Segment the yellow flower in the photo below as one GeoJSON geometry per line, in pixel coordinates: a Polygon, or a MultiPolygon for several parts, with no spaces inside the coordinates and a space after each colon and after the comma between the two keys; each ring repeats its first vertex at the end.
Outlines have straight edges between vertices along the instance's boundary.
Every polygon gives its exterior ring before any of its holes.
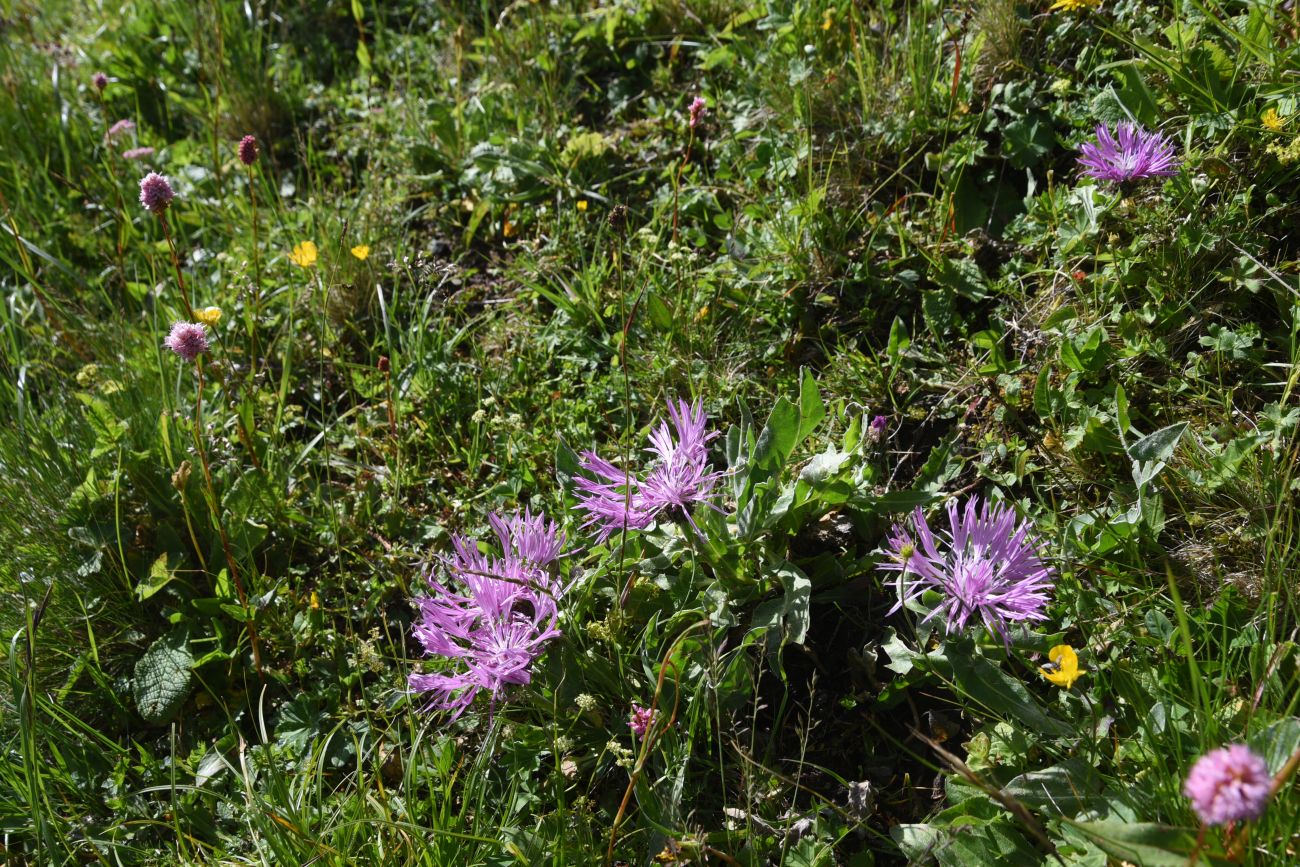
{"type": "Polygon", "coordinates": [[[289,258],[295,264],[301,267],[306,268],[315,265],[318,257],[318,249],[315,243],[311,241],[304,241],[294,246],[289,258]]]}
{"type": "Polygon", "coordinates": [[[310,595],[310,606],[311,610],[320,610],[320,602],[318,594],[316,590],[313,590],[310,595]]]}
{"type": "Polygon", "coordinates": [[[368,258],[370,251],[369,245],[362,244],[352,247],[350,251],[352,255],[360,261],[364,261],[368,258]]]}
{"type": "Polygon", "coordinates": [[[504,237],[507,238],[513,237],[517,232],[517,226],[507,217],[503,222],[502,232],[504,237]]]}
{"type": "Polygon", "coordinates": [[[832,14],[832,10],[828,8],[824,13],[824,19],[820,28],[824,31],[830,30],[833,25],[832,14]]]}
{"type": "Polygon", "coordinates": [[[1051,11],[1076,12],[1088,8],[1097,8],[1100,4],[1100,0],[1058,0],[1050,8],[1051,11]]]}
{"type": "Polygon", "coordinates": [[[200,322],[209,326],[216,326],[222,315],[222,310],[218,307],[214,306],[211,306],[195,311],[195,318],[200,322]]]}
{"type": "Polygon", "coordinates": [[[576,208],[580,211],[585,212],[588,208],[588,203],[586,199],[581,199],[576,202],[576,208]]]}
{"type": "Polygon", "coordinates": [[[1077,654],[1070,645],[1058,645],[1051,648],[1048,654],[1049,664],[1040,668],[1042,675],[1051,682],[1068,690],[1085,671],[1079,667],[1077,654]]]}
{"type": "Polygon", "coordinates": [[[1281,117],[1279,113],[1275,107],[1271,107],[1263,113],[1260,119],[1263,126],[1268,130],[1272,132],[1280,132],[1286,123],[1285,119],[1281,117]]]}

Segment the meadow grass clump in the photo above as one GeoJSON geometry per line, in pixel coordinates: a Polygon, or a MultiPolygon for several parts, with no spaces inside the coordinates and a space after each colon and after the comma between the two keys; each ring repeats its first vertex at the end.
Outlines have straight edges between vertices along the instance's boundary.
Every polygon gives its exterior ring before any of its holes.
{"type": "Polygon", "coordinates": [[[0,844],[13,864],[627,864],[866,865],[1284,863],[1300,844],[1296,475],[1300,315],[1296,297],[1293,15],[1281,4],[1017,3],[559,4],[130,4],[110,10],[58,1],[7,9],[0,56],[0,628],[0,844]]]}

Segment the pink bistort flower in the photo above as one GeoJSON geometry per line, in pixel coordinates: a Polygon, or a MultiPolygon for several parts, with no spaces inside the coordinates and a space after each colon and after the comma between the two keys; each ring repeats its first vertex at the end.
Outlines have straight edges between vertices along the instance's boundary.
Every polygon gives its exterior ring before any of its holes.
{"type": "Polygon", "coordinates": [[[110,126],[105,135],[105,140],[110,143],[122,136],[136,129],[136,124],[132,121],[128,119],[123,119],[116,122],[110,126]]]}
{"type": "Polygon", "coordinates": [[[168,335],[164,340],[165,347],[174,352],[186,361],[192,361],[201,354],[208,352],[210,348],[205,327],[201,324],[182,321],[174,323],[168,335]]]}
{"type": "Polygon", "coordinates": [[[238,156],[241,162],[246,166],[252,166],[256,161],[259,154],[259,149],[257,139],[252,135],[246,135],[240,141],[238,147],[238,156]]]}
{"type": "Polygon", "coordinates": [[[550,640],[558,636],[558,602],[566,590],[553,572],[565,541],[556,524],[527,512],[505,519],[494,514],[488,518],[501,548],[501,555],[481,553],[474,542],[461,536],[453,537],[453,554],[438,559],[435,574],[425,577],[433,594],[415,600],[421,616],[413,631],[428,655],[453,661],[448,669],[409,675],[410,692],[429,694],[427,706],[451,711],[453,720],[466,710],[480,691],[486,691],[495,705],[508,685],[529,684],[532,664],[550,640]]]}
{"type": "Polygon", "coordinates": [[[130,160],[137,160],[152,156],[155,152],[154,147],[144,146],[126,150],[122,152],[122,158],[130,160]]]}
{"type": "Polygon", "coordinates": [[[1146,132],[1142,127],[1132,123],[1119,123],[1114,137],[1104,124],[1096,127],[1097,141],[1081,144],[1079,162],[1084,168],[1084,174],[1096,179],[1124,182],[1153,177],[1171,176],[1177,173],[1178,161],[1173,144],[1167,141],[1161,132],[1146,132]]]}
{"type": "Polygon", "coordinates": [[[166,210],[174,198],[175,194],[167,179],[158,173],[150,172],[140,182],[140,202],[145,208],[154,213],[160,215],[166,210]]]}
{"type": "Polygon", "coordinates": [[[655,709],[643,707],[634,702],[631,706],[632,710],[629,721],[629,726],[633,734],[637,737],[643,737],[654,721],[656,714],[655,709]]]}
{"type": "Polygon", "coordinates": [[[580,467],[596,478],[580,477],[575,480],[579,505],[589,516],[584,526],[597,525],[597,536],[602,542],[623,529],[646,529],[665,513],[675,513],[695,526],[689,511],[695,503],[709,504],[716,484],[724,474],[710,469],[707,443],[718,434],[706,432],[707,418],[700,401],[693,406],[679,400],[668,405],[669,422],[663,422],[651,433],[648,451],[656,455],[656,461],[642,479],[620,469],[591,451],[583,452],[580,467]]]}
{"type": "Polygon", "coordinates": [[[979,497],[971,497],[960,515],[955,500],[947,504],[948,531],[932,532],[919,506],[912,521],[915,540],[903,527],[896,525],[888,544],[893,557],[877,565],[879,569],[899,572],[900,600],[889,613],[893,614],[905,603],[932,589],[940,591],[944,598],[925,619],[943,613],[948,633],[963,630],[972,619],[980,622],[1010,645],[1009,627],[1013,623],[1044,619],[1055,571],[1043,562],[1029,521],[1018,522],[1016,512],[1006,505],[985,503],[981,509],[979,497]]]}
{"type": "Polygon", "coordinates": [[[1205,825],[1220,825],[1232,822],[1258,818],[1264,812],[1271,793],[1272,781],[1265,760],[1244,744],[1234,744],[1207,753],[1195,762],[1185,782],[1184,793],[1192,802],[1193,809],[1205,825]]]}
{"type": "Polygon", "coordinates": [[[707,107],[706,101],[701,96],[696,96],[689,106],[689,126],[692,128],[696,127],[706,111],[707,107]]]}

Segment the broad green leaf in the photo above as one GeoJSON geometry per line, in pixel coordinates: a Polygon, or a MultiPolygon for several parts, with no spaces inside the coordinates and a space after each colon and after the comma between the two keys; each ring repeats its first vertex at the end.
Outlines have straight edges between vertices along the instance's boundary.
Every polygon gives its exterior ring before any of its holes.
{"type": "Polygon", "coordinates": [[[168,565],[168,555],[164,552],[152,564],[148,577],[137,584],[136,589],[136,596],[141,601],[147,600],[158,592],[176,576],[168,565]]]}
{"type": "Polygon", "coordinates": [[[1188,422],[1179,422],[1156,431],[1134,442],[1128,449],[1128,455],[1133,461],[1150,462],[1167,462],[1172,455],[1178,442],[1189,427],[1188,422]]]}
{"type": "Polygon", "coordinates": [[[188,649],[185,630],[179,630],[154,642],[137,661],[134,668],[133,693],[138,712],[146,722],[156,725],[169,721],[181,707],[189,691],[192,674],[193,659],[188,649]]]}
{"type": "Polygon", "coordinates": [[[767,422],[759,436],[754,451],[754,466],[775,472],[779,470],[797,445],[799,429],[799,410],[788,400],[782,396],[777,401],[767,422]]]}
{"type": "Polygon", "coordinates": [[[1092,765],[1080,759],[1075,758],[1045,769],[1022,774],[1009,781],[1005,787],[1006,792],[1031,808],[1049,815],[1061,815],[1072,816],[1097,804],[1105,783],[1092,765]]]}
{"type": "Polygon", "coordinates": [[[1065,723],[1049,716],[1021,682],[1010,677],[1002,669],[983,657],[960,649],[947,649],[939,659],[946,659],[953,681],[963,693],[993,713],[1011,718],[1039,733],[1052,736],[1067,736],[1075,730],[1065,723]]]}
{"type": "Polygon", "coordinates": [[[808,437],[816,428],[825,416],[825,409],[814,377],[811,371],[805,367],[802,373],[799,398],[800,421],[796,445],[808,437]]]}
{"type": "MultiPolygon", "coordinates": [[[[1117,820],[1104,820],[1092,822],[1073,823],[1075,827],[1087,834],[1097,845],[1113,856],[1142,867],[1187,867],[1191,853],[1196,849],[1196,837],[1194,832],[1185,829],[1148,823],[1133,823],[1117,820]]],[[[1229,864],[1213,850],[1214,844],[1210,842],[1202,851],[1198,864],[1223,865],[1229,864]]]]}

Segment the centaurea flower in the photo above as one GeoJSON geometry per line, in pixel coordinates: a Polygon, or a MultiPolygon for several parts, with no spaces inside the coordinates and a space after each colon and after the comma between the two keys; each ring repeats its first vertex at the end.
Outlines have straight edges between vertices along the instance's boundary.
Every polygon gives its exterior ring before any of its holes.
{"type": "Polygon", "coordinates": [[[596,478],[580,477],[575,480],[579,505],[590,516],[583,526],[598,525],[597,536],[601,542],[623,529],[647,529],[664,513],[675,512],[695,526],[689,511],[695,503],[709,503],[715,486],[723,474],[709,469],[707,443],[718,434],[706,431],[707,417],[699,400],[692,406],[682,399],[668,405],[669,418],[652,431],[648,450],[657,458],[643,479],[620,469],[590,450],[581,455],[581,468],[596,478]]]}
{"type": "Polygon", "coordinates": [[[1038,540],[1032,535],[1029,521],[1017,522],[1017,514],[1007,505],[985,503],[981,509],[979,497],[971,497],[960,515],[955,501],[948,503],[948,532],[932,533],[919,506],[912,517],[916,540],[901,526],[896,525],[888,544],[894,557],[878,565],[878,569],[898,572],[900,599],[890,614],[931,588],[942,593],[944,598],[925,619],[943,613],[948,633],[963,630],[972,619],[979,621],[1010,645],[1009,627],[1014,623],[1046,619],[1045,611],[1055,572],[1041,560],[1038,540]]]}
{"type": "Polygon", "coordinates": [[[1184,793],[1192,802],[1193,809],[1205,825],[1220,825],[1231,822],[1258,818],[1264,812],[1271,794],[1272,782],[1265,760],[1244,744],[1234,744],[1205,754],[1194,764],[1185,782],[1184,793]]]}
{"type": "Polygon", "coordinates": [[[1097,143],[1088,142],[1081,145],[1079,162],[1084,168],[1084,174],[1096,179],[1124,182],[1153,177],[1171,176],[1177,173],[1178,161],[1173,145],[1159,132],[1148,132],[1136,124],[1124,122],[1118,125],[1114,137],[1105,125],[1098,125],[1096,129],[1097,143]]]}
{"type": "Polygon", "coordinates": [[[551,569],[559,557],[565,540],[557,525],[527,511],[505,520],[495,514],[488,518],[501,547],[501,555],[484,555],[470,539],[453,537],[453,554],[439,559],[443,581],[431,574],[426,578],[433,595],[415,600],[422,618],[413,631],[427,653],[457,662],[452,671],[410,674],[409,686],[412,693],[429,693],[428,706],[451,711],[453,719],[461,715],[482,689],[490,693],[494,705],[508,684],[522,685],[531,682],[530,666],[551,639],[558,636],[558,600],[566,590],[551,569]]]}

